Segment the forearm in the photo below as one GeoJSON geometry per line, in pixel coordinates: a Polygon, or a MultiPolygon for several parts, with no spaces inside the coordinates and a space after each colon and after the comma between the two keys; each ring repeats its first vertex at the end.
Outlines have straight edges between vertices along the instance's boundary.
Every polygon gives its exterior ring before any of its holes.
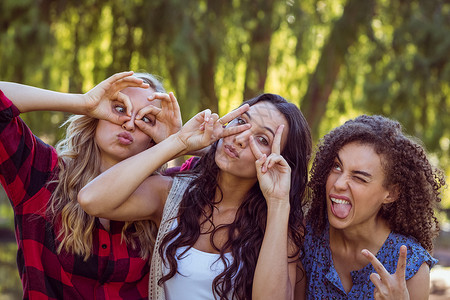
{"type": "Polygon", "coordinates": [[[288,202],[286,203],[276,203],[268,206],[268,210],[266,230],[256,266],[253,285],[253,299],[293,299],[293,288],[289,273],[288,252],[288,223],[290,207],[288,202]]]}
{"type": "Polygon", "coordinates": [[[47,110],[52,111],[58,111],[69,112],[75,114],[85,114],[85,109],[83,103],[82,94],[77,94],[63,93],[52,91],[15,83],[0,81],[0,88],[4,93],[22,113],[33,111],[47,110]]]}
{"type": "Polygon", "coordinates": [[[93,215],[97,215],[99,211],[106,212],[113,211],[121,206],[133,194],[143,181],[153,173],[162,165],[177,156],[176,155],[184,150],[186,146],[178,139],[176,135],[172,135],[160,143],[113,166],[101,174],[84,187],[78,194],[78,201],[86,212],[93,215]]]}

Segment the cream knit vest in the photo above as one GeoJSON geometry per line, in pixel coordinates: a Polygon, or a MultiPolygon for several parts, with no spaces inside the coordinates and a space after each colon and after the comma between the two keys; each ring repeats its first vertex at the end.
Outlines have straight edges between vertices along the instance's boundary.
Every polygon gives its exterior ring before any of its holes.
{"type": "Polygon", "coordinates": [[[163,272],[162,267],[162,259],[159,254],[159,249],[163,238],[171,229],[174,219],[178,212],[180,202],[189,184],[193,179],[193,177],[181,176],[176,176],[173,181],[172,186],[166,201],[160,226],[158,232],[151,262],[149,284],[149,300],[166,300],[165,296],[164,287],[158,285],[158,281],[162,276],[163,272]]]}

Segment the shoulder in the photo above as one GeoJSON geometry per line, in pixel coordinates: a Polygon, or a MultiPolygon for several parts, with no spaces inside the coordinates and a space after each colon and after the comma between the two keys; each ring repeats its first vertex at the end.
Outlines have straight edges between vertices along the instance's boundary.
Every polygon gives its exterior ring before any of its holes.
{"type": "Polygon", "coordinates": [[[382,256],[391,270],[387,270],[393,273],[395,272],[399,254],[400,247],[404,244],[407,248],[407,256],[406,279],[407,280],[413,277],[420,269],[424,269],[423,264],[427,264],[427,271],[437,263],[437,260],[431,256],[426,249],[422,247],[418,241],[413,237],[395,233],[391,233],[380,251],[382,256]]]}
{"type": "Polygon", "coordinates": [[[143,193],[157,194],[158,195],[163,199],[165,199],[168,195],[171,188],[173,182],[173,178],[169,176],[157,175],[152,175],[144,180],[142,184],[140,185],[138,189],[143,193]]]}

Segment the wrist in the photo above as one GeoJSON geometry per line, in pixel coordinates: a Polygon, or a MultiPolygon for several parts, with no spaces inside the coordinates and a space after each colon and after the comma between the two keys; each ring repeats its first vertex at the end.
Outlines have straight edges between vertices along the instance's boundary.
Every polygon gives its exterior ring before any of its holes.
{"type": "Polygon", "coordinates": [[[171,144],[171,149],[172,149],[178,154],[175,156],[180,156],[185,154],[188,152],[188,148],[187,145],[182,138],[181,138],[179,133],[177,133],[170,135],[170,136],[162,142],[167,141],[171,144]]]}
{"type": "Polygon", "coordinates": [[[268,211],[269,212],[275,212],[279,213],[284,212],[288,212],[289,214],[290,208],[289,198],[282,199],[278,199],[272,198],[274,199],[268,199],[267,203],[268,211]]]}

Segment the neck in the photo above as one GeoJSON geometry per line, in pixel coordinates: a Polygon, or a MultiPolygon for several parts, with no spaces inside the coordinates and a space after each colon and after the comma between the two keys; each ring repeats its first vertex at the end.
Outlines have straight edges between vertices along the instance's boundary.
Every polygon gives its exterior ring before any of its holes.
{"type": "Polygon", "coordinates": [[[109,161],[105,161],[107,160],[102,159],[100,169],[100,173],[102,173],[109,169],[111,167],[115,165],[116,164],[109,161]]]}
{"type": "Polygon", "coordinates": [[[358,253],[363,249],[367,249],[376,254],[383,244],[389,235],[391,230],[385,220],[378,216],[371,224],[367,224],[363,226],[355,226],[350,228],[338,229],[331,226],[329,230],[330,241],[330,245],[334,250],[339,248],[344,251],[358,253]]]}
{"type": "MultiPolygon", "coordinates": [[[[256,183],[257,179],[253,178],[250,179],[237,177],[225,172],[219,172],[218,177],[218,185],[222,192],[222,200],[219,206],[225,208],[234,207],[236,208],[240,206],[245,196],[254,184],[256,183]]],[[[219,197],[219,193],[217,190],[216,196],[219,197]]]]}

